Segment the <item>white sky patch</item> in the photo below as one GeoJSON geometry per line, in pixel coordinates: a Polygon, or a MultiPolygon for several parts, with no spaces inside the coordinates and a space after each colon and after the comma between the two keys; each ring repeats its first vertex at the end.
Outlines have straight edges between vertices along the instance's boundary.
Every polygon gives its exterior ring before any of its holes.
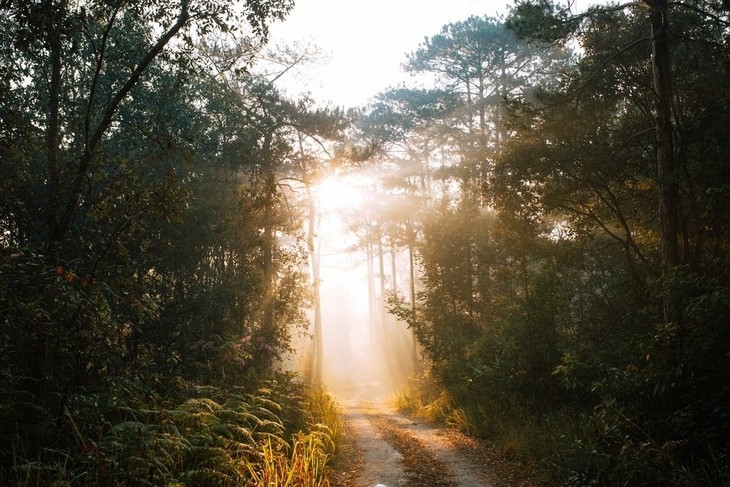
{"type": "Polygon", "coordinates": [[[372,97],[391,86],[396,86],[408,78],[400,68],[408,53],[414,51],[423,40],[440,32],[442,25],[463,20],[471,16],[495,15],[506,12],[507,0],[373,0],[367,1],[345,0],[297,0],[294,9],[288,18],[271,26],[271,45],[309,42],[320,47],[330,60],[328,64],[309,68],[303,76],[285,76],[280,86],[291,96],[308,90],[320,104],[347,107],[362,106],[372,97]]]}

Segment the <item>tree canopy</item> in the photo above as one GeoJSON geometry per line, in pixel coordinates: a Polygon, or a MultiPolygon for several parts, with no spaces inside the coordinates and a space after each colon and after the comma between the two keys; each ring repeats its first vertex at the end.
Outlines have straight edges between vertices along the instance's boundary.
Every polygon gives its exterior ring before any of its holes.
{"type": "Polygon", "coordinates": [[[413,329],[436,377],[470,428],[494,438],[525,428],[531,438],[528,443],[554,482],[581,485],[720,483],[727,480],[727,469],[710,467],[719,451],[725,459],[728,438],[716,428],[726,422],[729,400],[724,378],[728,332],[722,321],[728,312],[727,214],[724,201],[729,178],[723,144],[727,115],[727,9],[720,4],[650,2],[592,7],[579,14],[560,3],[519,1],[506,20],[474,17],[445,26],[409,56],[408,69],[429,75],[430,85],[385,92],[362,120],[363,134],[370,134],[378,163],[400,175],[407,161],[426,177],[428,210],[415,213],[420,280],[415,307],[404,298],[390,299],[390,309],[413,329]]]}

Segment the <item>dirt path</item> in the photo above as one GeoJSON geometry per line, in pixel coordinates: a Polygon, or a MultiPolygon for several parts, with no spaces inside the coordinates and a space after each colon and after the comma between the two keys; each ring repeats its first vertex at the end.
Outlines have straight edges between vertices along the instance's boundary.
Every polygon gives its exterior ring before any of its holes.
{"type": "Polygon", "coordinates": [[[535,487],[528,474],[515,465],[507,464],[486,446],[451,429],[437,427],[394,412],[382,403],[355,401],[343,401],[347,423],[345,444],[333,483],[334,487],[372,487],[376,486],[399,487],[500,487],[504,486],[535,487]]]}

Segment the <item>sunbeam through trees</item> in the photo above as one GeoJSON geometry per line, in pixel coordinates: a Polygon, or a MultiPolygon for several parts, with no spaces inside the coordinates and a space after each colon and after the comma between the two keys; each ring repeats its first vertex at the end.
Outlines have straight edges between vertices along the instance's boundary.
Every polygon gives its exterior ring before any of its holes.
{"type": "Polygon", "coordinates": [[[317,46],[268,46],[269,24],[284,21],[295,5],[291,0],[0,0],[0,410],[0,485],[349,486],[378,475],[378,468],[353,464],[366,477],[340,475],[356,423],[380,439],[380,448],[400,454],[399,474],[447,486],[490,476],[462,457],[469,441],[489,449],[492,464],[517,461],[532,485],[721,485],[730,484],[730,258],[730,61],[728,2],[704,0],[603,3],[578,11],[573,2],[519,0],[501,16],[475,15],[445,24],[403,52],[405,78],[356,107],[337,107],[283,87],[323,57],[317,46]],[[449,457],[470,472],[436,472],[425,467],[449,463],[434,456],[428,434],[401,417],[367,409],[376,401],[390,400],[402,411],[461,429],[462,452],[449,457]]]}

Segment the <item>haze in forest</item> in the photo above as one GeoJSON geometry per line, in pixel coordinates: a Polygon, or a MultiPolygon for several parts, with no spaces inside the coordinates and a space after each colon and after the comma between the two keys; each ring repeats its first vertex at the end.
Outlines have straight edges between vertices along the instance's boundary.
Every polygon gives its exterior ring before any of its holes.
{"type": "MultiPolygon", "coordinates": [[[[386,311],[387,294],[396,292],[404,295],[409,293],[409,264],[407,256],[401,249],[378,247],[372,237],[362,233],[362,215],[377,196],[377,181],[370,175],[331,175],[314,188],[318,211],[318,227],[316,231],[320,270],[320,283],[319,290],[321,303],[323,360],[321,382],[342,398],[377,399],[391,399],[415,371],[414,353],[415,339],[411,330],[386,311]]],[[[312,353],[314,330],[310,327],[308,333],[297,340],[295,356],[287,359],[287,364],[306,377],[312,353]]]]}
{"type": "MultiPolygon", "coordinates": [[[[273,46],[288,44],[316,53],[311,58],[295,66],[276,82],[290,96],[311,95],[316,102],[325,106],[331,104],[347,107],[363,106],[375,96],[389,88],[416,84],[403,68],[406,58],[429,36],[438,33],[442,26],[474,16],[497,16],[506,14],[509,5],[500,1],[459,0],[455,2],[419,1],[336,2],[306,0],[297,3],[286,21],[271,26],[271,42],[273,46]]],[[[415,371],[413,331],[385,310],[385,297],[381,296],[377,255],[369,255],[357,241],[347,223],[358,219],[363,201],[355,179],[332,177],[325,182],[319,194],[323,226],[317,233],[317,245],[322,245],[320,298],[322,309],[323,352],[322,379],[334,392],[370,395],[394,394],[415,371]]],[[[388,282],[388,291],[408,295],[408,282],[393,283],[391,266],[389,261],[385,266],[390,274],[382,278],[388,282]]],[[[299,371],[313,344],[306,339],[297,342],[299,371]]],[[[577,12],[588,6],[589,2],[574,2],[573,7],[577,12]]],[[[399,250],[395,258],[402,267],[405,256],[399,250]]],[[[377,185],[377,173],[369,182],[377,185]]],[[[408,273],[404,266],[401,278],[408,273]]],[[[391,259],[389,252],[384,258],[391,259]]]]}
{"type": "Polygon", "coordinates": [[[436,2],[326,2],[314,28],[350,53],[347,65],[331,68],[348,76],[307,95],[305,70],[323,66],[307,45],[267,45],[268,26],[286,27],[293,0],[210,1],[202,0],[2,0],[0,9],[0,391],[0,485],[266,485],[273,475],[299,473],[297,484],[324,485],[343,430],[335,397],[373,398],[396,393],[398,407],[485,439],[510,458],[518,458],[550,485],[730,485],[730,326],[730,79],[728,66],[730,10],[727,2],[642,0],[588,8],[570,1],[520,0],[503,17],[486,10],[441,15],[401,47],[390,34],[410,32],[436,2]],[[401,62],[408,76],[390,78],[401,62]]]}

